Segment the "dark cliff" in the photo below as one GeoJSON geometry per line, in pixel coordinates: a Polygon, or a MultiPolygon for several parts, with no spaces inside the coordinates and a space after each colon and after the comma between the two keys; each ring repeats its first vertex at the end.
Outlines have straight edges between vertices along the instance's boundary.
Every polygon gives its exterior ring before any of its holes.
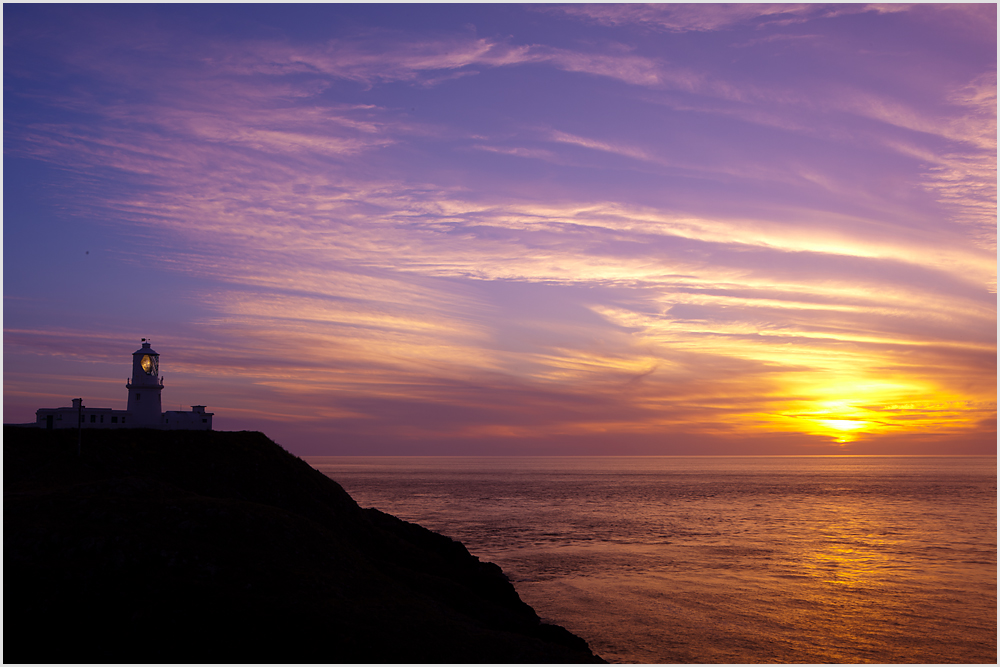
{"type": "Polygon", "coordinates": [[[81,458],[77,456],[77,432],[4,427],[4,661],[8,662],[599,662],[583,641],[560,627],[541,623],[495,564],[481,562],[456,541],[378,511],[362,508],[337,484],[257,432],[85,431],[81,458]]]}

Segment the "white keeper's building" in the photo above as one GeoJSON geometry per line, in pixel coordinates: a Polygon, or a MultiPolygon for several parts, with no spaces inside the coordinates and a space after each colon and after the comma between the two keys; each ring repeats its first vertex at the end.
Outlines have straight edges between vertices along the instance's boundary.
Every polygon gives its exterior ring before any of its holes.
{"type": "Polygon", "coordinates": [[[192,406],[192,411],[171,411],[161,412],[161,392],[163,388],[163,379],[158,375],[160,355],[151,349],[151,344],[144,338],[140,349],[132,354],[132,376],[127,382],[128,398],[126,411],[107,408],[89,408],[84,406],[81,398],[72,399],[73,407],[43,408],[36,411],[36,425],[41,428],[51,429],[60,428],[150,428],[168,430],[211,430],[213,413],[206,412],[206,407],[201,405],[192,406]]]}

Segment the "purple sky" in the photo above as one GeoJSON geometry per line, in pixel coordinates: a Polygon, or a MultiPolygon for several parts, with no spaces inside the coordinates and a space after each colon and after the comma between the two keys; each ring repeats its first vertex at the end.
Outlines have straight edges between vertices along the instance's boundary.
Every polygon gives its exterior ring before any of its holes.
{"type": "Polygon", "coordinates": [[[91,406],[123,409],[132,353],[145,335],[161,355],[164,410],[205,402],[222,430],[260,429],[297,454],[632,454],[996,453],[996,5],[165,5],[4,5],[4,11],[4,421],[33,421],[35,408],[67,405],[79,395],[91,406]]]}

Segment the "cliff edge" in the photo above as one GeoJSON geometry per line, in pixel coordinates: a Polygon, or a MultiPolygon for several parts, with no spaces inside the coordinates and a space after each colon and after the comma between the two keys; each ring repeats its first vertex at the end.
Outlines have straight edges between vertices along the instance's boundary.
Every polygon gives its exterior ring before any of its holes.
{"type": "Polygon", "coordinates": [[[520,598],[498,566],[480,561],[459,542],[373,509],[361,509],[340,486],[260,433],[126,430],[83,432],[82,456],[77,457],[77,433],[4,426],[4,662],[193,662],[564,663],[601,662],[581,639],[558,626],[544,624],[520,598]]]}

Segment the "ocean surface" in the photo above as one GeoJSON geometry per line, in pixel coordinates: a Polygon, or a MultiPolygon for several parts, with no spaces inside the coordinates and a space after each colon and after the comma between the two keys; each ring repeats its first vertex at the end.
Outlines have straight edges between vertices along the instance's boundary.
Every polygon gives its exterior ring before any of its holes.
{"type": "Polygon", "coordinates": [[[546,621],[557,623],[586,639],[597,654],[614,663],[996,663],[997,646],[997,457],[857,457],[307,457],[306,461],[341,484],[364,507],[374,507],[462,541],[474,555],[502,566],[524,600],[546,621]]]}

